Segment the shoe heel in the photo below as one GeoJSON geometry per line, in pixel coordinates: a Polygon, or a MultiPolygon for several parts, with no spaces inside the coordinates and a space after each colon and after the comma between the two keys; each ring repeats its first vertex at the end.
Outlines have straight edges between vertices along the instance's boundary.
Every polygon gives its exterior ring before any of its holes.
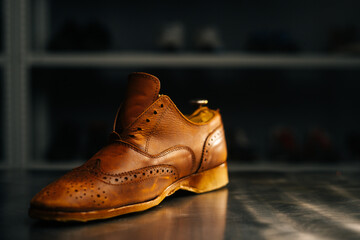
{"type": "Polygon", "coordinates": [[[180,188],[181,189],[197,193],[202,193],[218,189],[225,186],[229,182],[228,177],[228,173],[227,164],[226,162],[216,167],[193,175],[187,178],[181,183],[180,188]]]}

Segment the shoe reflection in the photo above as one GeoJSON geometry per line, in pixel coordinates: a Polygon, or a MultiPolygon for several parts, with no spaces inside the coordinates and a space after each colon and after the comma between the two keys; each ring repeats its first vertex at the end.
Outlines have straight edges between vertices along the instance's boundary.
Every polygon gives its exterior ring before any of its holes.
{"type": "Polygon", "coordinates": [[[225,230],[228,193],[227,188],[203,194],[195,195],[191,193],[179,191],[172,196],[165,199],[159,206],[144,212],[126,215],[109,220],[84,223],[62,223],[38,221],[30,227],[30,235],[31,239],[78,239],[82,238],[91,239],[168,239],[176,240],[191,239],[223,239],[225,230]]]}

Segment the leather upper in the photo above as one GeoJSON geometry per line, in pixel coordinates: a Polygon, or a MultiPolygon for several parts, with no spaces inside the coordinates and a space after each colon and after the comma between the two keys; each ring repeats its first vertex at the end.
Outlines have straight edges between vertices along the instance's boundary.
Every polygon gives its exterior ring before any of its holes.
{"type": "Polygon", "coordinates": [[[164,95],[159,96],[160,84],[159,80],[150,74],[140,73],[133,73],[129,78],[126,98],[119,110],[116,117],[110,143],[99,151],[83,165],[71,171],[61,178],[46,187],[33,198],[31,205],[38,208],[68,211],[85,211],[97,209],[112,208],[141,202],[155,198],[167,187],[176,181],[192,174],[213,168],[225,162],[227,157],[226,143],[220,112],[203,107],[207,111],[213,111],[213,116],[209,121],[198,123],[190,120],[182,114],[168,96],[164,95]]]}
{"type": "Polygon", "coordinates": [[[125,100],[122,105],[116,125],[115,131],[120,132],[127,127],[149,106],[157,99],[159,94],[160,88],[160,82],[158,78],[149,74],[143,73],[134,73],[129,76],[127,87],[125,100]]]}

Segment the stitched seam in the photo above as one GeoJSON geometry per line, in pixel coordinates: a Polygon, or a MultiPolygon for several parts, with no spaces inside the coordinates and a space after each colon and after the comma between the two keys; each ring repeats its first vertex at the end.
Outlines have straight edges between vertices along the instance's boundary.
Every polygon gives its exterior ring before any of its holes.
{"type": "Polygon", "coordinates": [[[157,81],[153,78],[151,78],[153,81],[156,87],[156,89],[154,93],[153,99],[153,103],[156,99],[159,91],[159,84],[156,84],[159,82],[157,81]]]}
{"type": "Polygon", "coordinates": [[[139,115],[129,126],[124,129],[125,130],[123,131],[128,130],[140,119],[145,115],[151,110],[152,110],[154,105],[155,105],[158,101],[159,103],[161,98],[159,98],[150,105],[148,106],[146,110],[139,115]]]}
{"type": "MultiPolygon", "coordinates": [[[[207,150],[210,151],[210,150],[213,146],[215,142],[214,140],[213,144],[210,144],[210,145],[207,150]]],[[[216,140],[217,141],[218,140],[222,140],[223,136],[221,136],[223,135],[219,136],[216,140]]]]}
{"type": "MultiPolygon", "coordinates": [[[[217,130],[221,129],[222,125],[221,124],[213,130],[208,136],[205,141],[203,147],[202,154],[199,166],[197,170],[195,171],[198,172],[202,166],[204,162],[205,149],[206,150],[208,150],[209,151],[213,145],[210,145],[208,149],[206,147],[206,146],[208,142],[208,141],[211,137],[217,130]]],[[[222,133],[221,136],[217,139],[222,139],[224,136],[222,133]]],[[[223,134],[223,130],[219,130],[222,132],[223,134]]]]}
{"type": "Polygon", "coordinates": [[[108,173],[104,172],[101,168],[101,167],[97,170],[102,174],[108,176],[117,177],[121,177],[127,175],[139,174],[143,172],[140,171],[146,170],[155,169],[159,167],[162,168],[160,167],[175,169],[175,170],[177,169],[173,166],[171,165],[161,164],[159,165],[151,166],[138,169],[126,172],[116,174],[108,173]]]}
{"type": "Polygon", "coordinates": [[[155,92],[154,90],[153,102],[155,101],[159,91],[159,85],[157,80],[155,78],[157,77],[146,75],[148,74],[138,73],[133,73],[137,75],[142,75],[140,76],[148,79],[151,79],[154,83],[156,87],[155,92]]]}
{"type": "Polygon", "coordinates": [[[187,146],[182,146],[180,145],[174,146],[158,154],[154,155],[152,155],[148,153],[142,151],[133,146],[126,142],[120,140],[113,142],[117,144],[122,144],[145,156],[151,158],[155,158],[162,157],[168,154],[169,153],[179,150],[184,149],[189,151],[195,160],[195,155],[191,148],[187,146]]]}
{"type": "Polygon", "coordinates": [[[135,122],[144,114],[144,112],[147,112],[155,102],[156,101],[158,100],[157,97],[159,90],[160,81],[154,76],[150,76],[146,74],[142,73],[136,73],[138,72],[132,74],[137,75],[141,75],[141,76],[152,80],[156,87],[154,93],[153,100],[152,98],[153,103],[148,106],[146,110],[141,114],[128,126],[123,129],[123,131],[127,130],[132,127],[135,122]]]}
{"type": "Polygon", "coordinates": [[[192,122],[188,119],[182,113],[177,107],[175,103],[170,99],[170,97],[164,95],[164,99],[165,98],[169,101],[171,106],[171,110],[174,110],[179,116],[183,122],[192,127],[199,127],[208,125],[209,122],[213,120],[212,119],[205,123],[201,124],[199,124],[192,122]]]}
{"type": "MultiPolygon", "coordinates": [[[[161,177],[161,176],[151,176],[153,177],[146,178],[139,180],[135,181],[131,181],[123,183],[116,184],[105,182],[104,180],[97,178],[96,179],[100,181],[105,183],[106,184],[114,186],[125,185],[136,184],[144,182],[150,179],[150,180],[154,178],[161,177]]],[[[164,175],[162,176],[167,176],[168,175],[164,175]]],[[[177,174],[176,176],[178,176],[177,174]]]]}
{"type": "Polygon", "coordinates": [[[95,170],[87,169],[89,173],[94,178],[107,184],[112,185],[120,185],[136,183],[142,182],[147,180],[148,179],[164,176],[176,176],[178,179],[178,173],[177,168],[171,165],[160,164],[155,166],[147,167],[142,168],[122,173],[116,174],[107,173],[102,170],[101,167],[95,170]],[[105,180],[100,177],[96,176],[95,173],[96,171],[100,173],[102,175],[114,177],[120,177],[137,174],[135,175],[141,175],[143,170],[147,171],[158,168],[159,167],[163,167],[172,169],[176,175],[172,173],[168,174],[168,173],[161,175],[146,177],[146,176],[142,179],[132,180],[134,181],[121,182],[117,184],[110,183],[107,181],[103,181],[105,180]]]}
{"type": "Polygon", "coordinates": [[[150,139],[160,123],[163,118],[163,117],[169,108],[169,106],[168,104],[166,108],[158,119],[157,122],[150,133],[149,134],[146,139],[145,151],[148,152],[149,143],[150,139]]]}
{"type": "Polygon", "coordinates": [[[113,125],[113,130],[115,133],[117,129],[119,124],[120,124],[120,119],[119,117],[121,116],[119,116],[124,103],[125,102],[121,102],[117,110],[117,111],[113,125]]]}

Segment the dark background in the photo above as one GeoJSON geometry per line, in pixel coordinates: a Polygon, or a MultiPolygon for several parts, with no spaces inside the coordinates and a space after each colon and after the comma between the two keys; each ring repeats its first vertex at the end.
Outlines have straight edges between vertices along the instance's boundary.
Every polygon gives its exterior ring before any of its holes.
{"type": "MultiPolygon", "coordinates": [[[[29,161],[42,164],[70,163],[88,158],[106,143],[118,105],[121,103],[128,74],[134,71],[148,72],[160,78],[162,86],[161,93],[169,95],[182,112],[189,113],[194,109],[187,101],[196,98],[208,98],[210,108],[220,108],[224,120],[230,160],[242,163],[285,163],[289,164],[306,163],[349,163],[358,162],[360,156],[359,65],[340,67],[331,65],[319,67],[306,65],[285,67],[278,65],[208,67],[190,66],[159,67],[143,66],[136,67],[92,66],[72,66],[59,64],[55,66],[33,66],[28,69],[29,91],[29,161]]],[[[297,58],[303,55],[346,58],[358,60],[360,55],[360,1],[337,1],[322,0],[314,1],[257,0],[223,1],[118,1],[112,0],[96,1],[82,0],[74,1],[54,0],[47,1],[45,10],[39,10],[38,1],[30,1],[29,7],[31,15],[30,36],[28,40],[29,52],[36,54],[65,54],[70,57],[77,54],[107,53],[112,54],[131,53],[164,54],[172,56],[180,56],[184,54],[215,56],[234,53],[268,57],[270,64],[273,56],[292,57],[297,58]],[[164,31],[175,26],[182,28],[183,38],[179,43],[160,44],[164,31]],[[205,28],[210,28],[218,38],[218,44],[211,43],[212,37],[208,42],[198,43],[199,37],[205,28]],[[42,27],[41,20],[46,20],[42,27]]]]}

